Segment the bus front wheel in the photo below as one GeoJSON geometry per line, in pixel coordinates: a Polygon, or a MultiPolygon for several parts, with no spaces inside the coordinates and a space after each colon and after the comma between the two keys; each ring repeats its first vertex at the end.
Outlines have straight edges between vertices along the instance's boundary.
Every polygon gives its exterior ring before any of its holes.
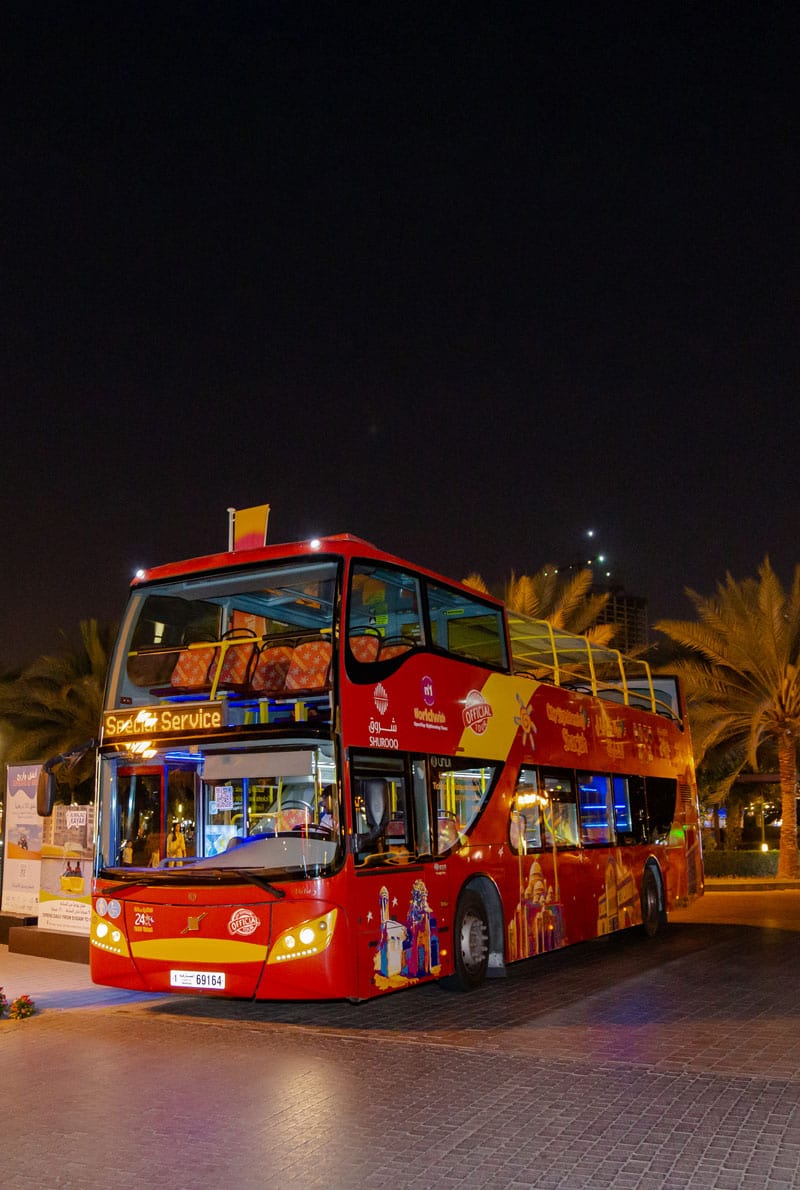
{"type": "Polygon", "coordinates": [[[666,921],[666,915],[661,906],[659,881],[652,868],[647,867],[643,874],[641,889],[642,926],[645,936],[650,939],[655,937],[666,921]]]}
{"type": "Polygon", "coordinates": [[[479,987],[485,980],[488,965],[489,949],[489,930],[487,913],[482,899],[477,893],[467,890],[460,896],[455,917],[453,942],[455,972],[452,978],[445,981],[446,985],[460,991],[470,991],[479,987]]]}

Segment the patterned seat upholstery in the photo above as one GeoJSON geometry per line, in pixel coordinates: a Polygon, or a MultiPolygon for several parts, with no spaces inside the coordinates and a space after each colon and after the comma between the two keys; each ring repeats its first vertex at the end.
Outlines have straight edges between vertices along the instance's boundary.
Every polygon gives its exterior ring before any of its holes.
{"type": "Polygon", "coordinates": [[[216,646],[211,645],[201,645],[182,649],[171,675],[170,685],[173,689],[187,691],[200,690],[210,685],[217,652],[216,646]]]}
{"type": "Polygon", "coordinates": [[[259,654],[253,668],[250,684],[254,692],[261,694],[270,693],[274,694],[283,692],[293,655],[293,650],[289,645],[265,646],[259,654]]]}
{"type": "Polygon", "coordinates": [[[381,639],[377,634],[362,634],[349,636],[349,644],[351,652],[356,660],[363,663],[371,663],[377,659],[380,647],[381,639]]]}
{"type": "Polygon", "coordinates": [[[379,659],[382,661],[401,655],[411,650],[411,644],[405,641],[389,640],[382,644],[380,650],[379,659]]]}
{"type": "Polygon", "coordinates": [[[257,647],[254,638],[235,640],[235,642],[223,644],[224,654],[217,685],[219,689],[241,690],[247,687],[249,674],[252,665],[256,654],[257,647]]]}
{"type": "Polygon", "coordinates": [[[291,808],[281,810],[276,817],[276,831],[287,831],[298,830],[308,826],[311,821],[311,814],[310,810],[301,808],[291,808]]]}
{"type": "Polygon", "coordinates": [[[329,678],[332,648],[329,640],[319,639],[305,642],[295,647],[285,685],[287,691],[321,690],[326,688],[329,678]]]}

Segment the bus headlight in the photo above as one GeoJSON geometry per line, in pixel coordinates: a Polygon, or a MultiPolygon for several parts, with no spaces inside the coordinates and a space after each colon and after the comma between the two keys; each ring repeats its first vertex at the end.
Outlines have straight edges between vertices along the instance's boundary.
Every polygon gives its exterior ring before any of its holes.
{"type": "Polygon", "coordinates": [[[92,914],[90,933],[90,945],[95,948],[121,957],[130,957],[130,953],[126,939],[121,929],[112,921],[106,920],[96,912],[92,914]]]}
{"type": "Polygon", "coordinates": [[[334,930],[338,911],[334,909],[327,913],[300,923],[284,931],[278,936],[270,950],[267,960],[269,964],[315,956],[325,950],[330,944],[334,930]]]}

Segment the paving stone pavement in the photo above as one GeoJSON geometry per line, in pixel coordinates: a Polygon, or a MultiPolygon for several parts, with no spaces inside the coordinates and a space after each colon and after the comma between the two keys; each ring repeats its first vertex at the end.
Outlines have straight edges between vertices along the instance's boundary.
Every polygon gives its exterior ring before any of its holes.
{"type": "Polygon", "coordinates": [[[255,1004],[181,997],[165,999],[91,987],[86,967],[0,952],[0,981],[8,992],[32,994],[43,1011],[29,1021],[0,1023],[0,1187],[133,1188],[150,1182],[175,1187],[408,1187],[540,1188],[750,1190],[800,1188],[800,1002],[795,993],[800,967],[800,890],[763,893],[711,894],[691,909],[674,915],[667,937],[645,944],[633,933],[517,965],[506,980],[491,982],[473,996],[455,996],[432,985],[368,1003],[255,1004]]]}

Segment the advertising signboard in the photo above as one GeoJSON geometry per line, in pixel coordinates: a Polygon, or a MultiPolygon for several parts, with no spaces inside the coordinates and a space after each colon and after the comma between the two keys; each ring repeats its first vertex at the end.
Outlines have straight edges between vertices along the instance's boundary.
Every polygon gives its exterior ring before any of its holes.
{"type": "Polygon", "coordinates": [[[36,803],[37,785],[41,764],[7,765],[6,782],[5,839],[1,912],[33,916],[38,915],[43,821],[37,814],[36,803]]]}
{"type": "Polygon", "coordinates": [[[51,816],[44,820],[44,833],[41,852],[41,867],[39,901],[39,928],[61,932],[88,935],[91,921],[91,888],[94,806],[56,804],[51,816]]]}

